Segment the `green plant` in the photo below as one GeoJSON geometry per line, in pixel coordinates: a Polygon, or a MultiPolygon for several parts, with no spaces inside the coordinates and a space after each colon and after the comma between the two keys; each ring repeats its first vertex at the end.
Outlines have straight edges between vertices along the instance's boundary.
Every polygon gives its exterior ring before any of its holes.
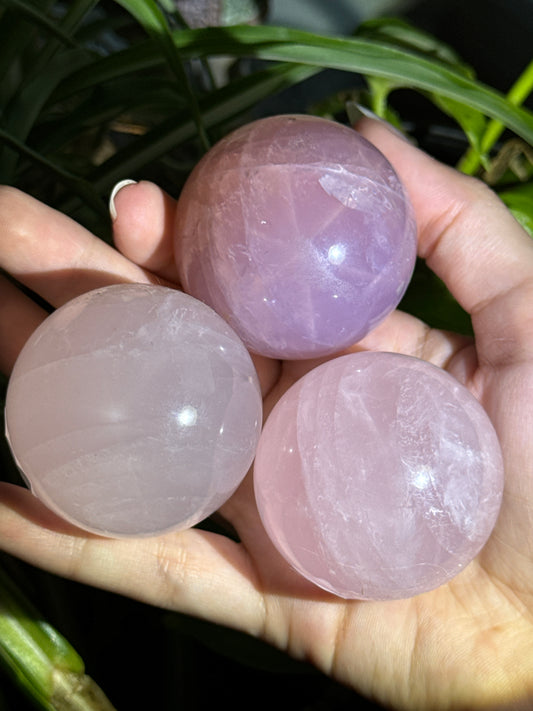
{"type": "Polygon", "coordinates": [[[83,661],[67,640],[42,618],[33,605],[0,566],[0,658],[3,664],[38,706],[49,711],[60,709],[70,709],[74,711],[113,711],[114,708],[93,680],[86,675],[83,661]]]}
{"type": "MultiPolygon", "coordinates": [[[[403,119],[394,106],[395,91],[402,89],[420,93],[463,131],[466,146],[457,168],[490,182],[523,225],[533,235],[533,114],[521,106],[533,89],[533,62],[527,66],[506,97],[477,80],[474,73],[449,46],[398,19],[376,20],[361,25],[354,37],[328,37],[280,27],[242,25],[189,29],[170,1],[140,0],[101,1],[95,0],[0,0],[0,173],[0,182],[21,188],[79,220],[103,238],[110,238],[107,197],[114,183],[126,177],[152,177],[177,194],[190,169],[206,149],[232,127],[255,116],[264,99],[301,84],[326,68],[351,73],[353,81],[344,94],[307,108],[323,114],[341,110],[346,96],[356,99],[401,128],[403,119]]],[[[49,678],[58,666],[68,679],[84,678],[81,659],[55,630],[42,621],[5,574],[0,574],[0,661],[41,708],[106,708],[86,700],[86,706],[58,705],[49,678]]],[[[442,285],[421,263],[402,306],[436,325],[467,331],[470,322],[442,285]]],[[[3,479],[16,478],[14,467],[5,456],[3,479]]]]}
{"type": "MultiPolygon", "coordinates": [[[[437,84],[429,88],[420,86],[422,93],[442,111],[454,120],[463,131],[469,146],[456,165],[458,169],[470,175],[478,175],[497,190],[504,201],[531,234],[532,204],[523,198],[533,195],[529,184],[533,175],[533,154],[530,135],[517,131],[508,113],[514,107],[520,107],[533,91],[533,58],[524,69],[504,98],[506,104],[505,117],[482,108],[477,100],[470,96],[466,86],[454,96],[449,91],[445,92],[437,84]],[[502,144],[497,144],[505,132],[505,138],[502,144]],[[508,132],[514,128],[516,133],[508,132]]],[[[430,56],[444,68],[448,67],[471,81],[476,82],[474,69],[464,63],[451,47],[399,19],[380,19],[367,22],[358,29],[358,36],[407,50],[425,57],[430,56]]],[[[397,125],[400,121],[389,105],[389,96],[396,89],[414,88],[412,82],[406,77],[402,79],[371,75],[366,78],[369,90],[367,100],[373,112],[397,125]]]]}
{"type": "Polygon", "coordinates": [[[391,116],[386,99],[395,88],[406,87],[426,94],[463,127],[470,143],[468,170],[474,173],[476,161],[487,168],[494,140],[491,136],[495,121],[529,146],[533,141],[533,114],[518,106],[531,88],[533,71],[530,66],[520,81],[521,90],[506,97],[481,84],[449,48],[400,21],[367,22],[353,38],[323,37],[306,32],[266,26],[236,26],[188,30],[175,14],[167,13],[153,0],[120,0],[116,5],[83,0],[69,3],[67,12],[58,2],[34,3],[29,0],[1,0],[0,36],[9,38],[0,51],[0,69],[2,76],[0,138],[4,144],[0,162],[0,180],[35,191],[39,187],[39,176],[46,175],[52,187],[38,192],[55,206],[105,231],[107,227],[105,198],[114,183],[126,175],[172,170],[177,187],[201,152],[237,121],[242,121],[261,100],[298,83],[326,68],[343,70],[366,77],[372,106],[378,115],[391,116]],[[220,56],[257,59],[257,70],[237,75],[217,87],[208,68],[220,56]]]}

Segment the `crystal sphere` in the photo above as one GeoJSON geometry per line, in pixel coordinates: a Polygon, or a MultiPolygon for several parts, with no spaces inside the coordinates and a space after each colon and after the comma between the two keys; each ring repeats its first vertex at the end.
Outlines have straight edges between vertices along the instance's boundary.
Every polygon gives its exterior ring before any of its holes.
{"type": "Polygon", "coordinates": [[[301,574],[324,589],[344,598],[371,599],[404,599],[440,586],[465,568],[487,541],[499,512],[503,486],[502,454],[494,428],[480,403],[448,373],[420,359],[389,353],[356,353],[333,359],[308,373],[285,393],[269,416],[259,442],[254,470],[256,500],[266,531],[286,560],[301,574]]]}
{"type": "Polygon", "coordinates": [[[416,253],[416,230],[411,205],[395,171],[380,151],[352,129],[336,122],[311,116],[281,115],[255,121],[226,136],[204,156],[190,175],[180,195],[177,212],[175,253],[183,289],[211,306],[228,321],[251,351],[275,358],[307,358],[333,354],[359,340],[397,306],[412,276],[416,253]]]}
{"type": "Polygon", "coordinates": [[[143,536],[192,526],[214,512],[234,491],[252,463],[261,427],[262,401],[256,373],[248,352],[230,327],[210,308],[186,294],[161,286],[126,284],[97,289],[72,300],[50,315],[32,335],[18,357],[8,385],[6,405],[6,433],[16,462],[35,495],[53,511],[82,528],[107,536],[143,536]]]}

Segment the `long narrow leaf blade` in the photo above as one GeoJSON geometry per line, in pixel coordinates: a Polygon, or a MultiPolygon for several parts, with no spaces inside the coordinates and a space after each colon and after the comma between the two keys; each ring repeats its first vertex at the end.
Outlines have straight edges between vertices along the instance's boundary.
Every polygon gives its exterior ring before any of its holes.
{"type": "Polygon", "coordinates": [[[434,92],[455,100],[461,101],[491,117],[498,119],[529,143],[533,143],[533,113],[511,105],[505,97],[494,90],[438,62],[387,45],[354,39],[327,38],[307,33],[279,28],[253,27],[239,27],[223,30],[208,28],[212,35],[209,50],[204,43],[207,37],[194,39],[196,51],[247,53],[260,58],[281,61],[290,61],[367,74],[372,74],[402,83],[406,81],[410,87],[434,92]],[[279,30],[273,35],[271,42],[267,41],[269,30],[279,30]],[[247,46],[253,35],[257,45],[247,46]],[[220,38],[217,44],[217,34],[220,38]],[[199,39],[203,40],[201,47],[199,39]]]}
{"type": "Polygon", "coordinates": [[[203,145],[206,151],[209,147],[209,141],[205,129],[195,93],[193,92],[187,76],[179,50],[173,41],[169,25],[164,14],[154,0],[114,0],[120,5],[130,12],[145,29],[147,33],[155,39],[168,63],[170,68],[189,100],[191,113],[203,145]]]}
{"type": "Polygon", "coordinates": [[[78,176],[66,170],[62,167],[56,164],[41,154],[33,150],[23,142],[11,135],[0,127],[0,145],[4,144],[18,154],[26,158],[33,163],[41,167],[48,171],[75,194],[79,195],[81,199],[89,205],[95,212],[103,217],[108,217],[107,209],[103,202],[99,199],[92,185],[78,176]]]}
{"type": "MultiPolygon", "coordinates": [[[[271,66],[267,69],[235,81],[205,97],[200,104],[206,127],[211,128],[223,123],[248,110],[261,100],[316,73],[319,69],[288,64],[271,66]]],[[[127,176],[137,175],[144,166],[194,137],[196,132],[194,123],[188,116],[172,116],[146,135],[139,138],[130,146],[121,150],[97,169],[91,177],[91,185],[100,194],[104,194],[119,180],[127,176]]]]}
{"type": "MultiPolygon", "coordinates": [[[[327,37],[293,29],[265,26],[234,26],[222,28],[202,28],[194,30],[181,30],[173,33],[173,40],[184,58],[203,58],[213,56],[254,57],[270,61],[287,62],[381,77],[412,88],[439,93],[448,98],[465,103],[489,117],[499,120],[527,142],[533,145],[533,113],[522,107],[513,106],[503,95],[493,89],[438,61],[424,58],[410,51],[393,47],[387,44],[363,39],[327,37]]],[[[81,70],[59,89],[62,96],[76,88],[94,86],[102,82],[144,68],[152,68],[163,62],[155,43],[149,42],[97,62],[89,69],[81,70]]]]}
{"type": "MultiPolygon", "coordinates": [[[[78,49],[73,49],[56,56],[53,61],[49,63],[46,75],[39,73],[30,80],[11,101],[2,119],[2,128],[12,136],[21,141],[25,141],[42,109],[57,84],[67,75],[81,66],[87,64],[88,56],[84,50],[78,49]]],[[[12,183],[17,162],[17,154],[5,148],[0,154],[1,161],[0,170],[0,181],[6,183],[12,183]]]]}
{"type": "Polygon", "coordinates": [[[28,20],[58,40],[66,46],[72,48],[78,46],[75,40],[69,33],[64,31],[60,26],[41,11],[32,3],[21,0],[2,0],[2,3],[15,10],[28,20]]]}

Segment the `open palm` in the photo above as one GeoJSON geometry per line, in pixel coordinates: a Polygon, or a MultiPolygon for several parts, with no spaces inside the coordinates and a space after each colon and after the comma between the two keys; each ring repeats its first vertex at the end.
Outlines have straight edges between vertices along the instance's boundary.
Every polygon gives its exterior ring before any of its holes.
{"type": "MultiPolygon", "coordinates": [[[[196,529],[140,540],[110,540],[87,534],[54,517],[27,490],[6,484],[0,486],[0,548],[50,571],[157,605],[197,615],[259,636],[298,658],[308,659],[326,673],[385,704],[400,708],[516,708],[533,695],[533,243],[486,187],[434,161],[375,122],[366,120],[357,127],[389,157],[410,192],[419,225],[419,252],[472,317],[476,340],[431,329],[412,317],[397,311],[352,350],[386,350],[418,356],[450,371],[483,403],[499,435],[505,459],[506,481],[502,510],[492,537],[478,558],[446,586],[408,600],[385,602],[339,600],[304,580],[287,565],[266,537],[255,506],[250,474],[220,512],[241,541],[196,529]]],[[[116,251],[61,215],[9,187],[0,190],[0,266],[56,306],[89,289],[119,281],[157,282],[178,286],[172,253],[171,230],[176,203],[150,183],[126,186],[117,196],[116,251]]],[[[44,312],[6,280],[0,281],[0,367],[8,373],[26,338],[44,317],[44,312]]],[[[279,362],[257,357],[255,361],[265,397],[265,415],[288,387],[315,364],[307,362],[279,362]]]]}

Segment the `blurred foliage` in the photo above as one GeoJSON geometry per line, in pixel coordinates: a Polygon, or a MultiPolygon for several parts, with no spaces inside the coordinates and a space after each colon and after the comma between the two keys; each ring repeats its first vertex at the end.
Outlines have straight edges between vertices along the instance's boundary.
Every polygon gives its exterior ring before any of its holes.
{"type": "MultiPolygon", "coordinates": [[[[190,170],[209,146],[234,127],[259,116],[293,105],[289,97],[298,97],[298,109],[346,122],[345,101],[356,101],[401,129],[416,135],[418,126],[404,111],[406,91],[413,106],[422,101],[433,107],[440,135],[453,144],[456,167],[489,182],[524,227],[533,235],[533,114],[521,106],[533,89],[533,63],[526,67],[506,96],[478,81],[473,67],[467,65],[451,46],[397,18],[373,20],[360,25],[354,37],[333,37],[258,24],[264,16],[265,1],[241,0],[196,3],[185,0],[69,0],[0,0],[0,182],[18,187],[73,217],[104,239],[111,237],[106,198],[115,182],[126,177],[153,179],[176,197],[190,170]],[[199,7],[209,7],[217,26],[204,26],[199,7]],[[334,92],[329,85],[333,71],[342,80],[342,89],[334,92]]],[[[353,707],[354,694],[257,641],[212,625],[164,612],[49,576],[4,556],[5,572],[0,572],[0,660],[6,677],[13,678],[37,709],[104,709],[107,702],[96,691],[80,705],[57,700],[49,671],[59,669],[65,689],[73,678],[86,680],[82,659],[49,622],[44,620],[25,596],[35,599],[90,662],[103,687],[122,685],[124,708],[203,708],[214,699],[244,708],[247,692],[237,690],[242,667],[263,690],[266,703],[278,703],[277,675],[284,672],[284,707],[308,709],[353,707]]],[[[437,277],[420,261],[401,307],[438,327],[470,333],[470,320],[437,277]]],[[[0,460],[3,480],[21,481],[3,439],[0,460]]],[[[0,692],[0,709],[25,708],[23,700],[10,701],[11,686],[0,692]]]]}

